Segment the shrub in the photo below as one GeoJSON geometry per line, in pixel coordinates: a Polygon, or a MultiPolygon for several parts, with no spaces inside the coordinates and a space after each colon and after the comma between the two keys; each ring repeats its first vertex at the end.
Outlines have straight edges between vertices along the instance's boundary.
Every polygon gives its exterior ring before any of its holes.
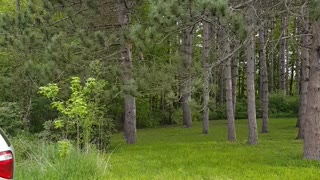
{"type": "Polygon", "coordinates": [[[27,125],[26,121],[23,120],[23,111],[19,106],[17,103],[11,102],[4,102],[0,103],[0,127],[8,134],[12,136],[18,135],[16,134],[22,131],[20,130],[24,130],[27,129],[27,125]]]}
{"type": "Polygon", "coordinates": [[[290,96],[283,93],[274,93],[269,96],[269,111],[270,117],[295,117],[298,115],[299,101],[298,95],[290,96]]]}
{"type": "Polygon", "coordinates": [[[52,121],[48,121],[45,125],[46,132],[41,134],[52,140],[57,141],[68,139],[77,143],[77,147],[80,148],[87,147],[92,142],[102,149],[106,148],[109,143],[113,127],[113,120],[105,114],[106,107],[100,103],[101,99],[100,95],[106,93],[104,88],[107,82],[99,81],[93,78],[88,78],[84,86],[81,85],[80,77],[72,77],[70,88],[71,92],[70,97],[66,100],[62,100],[58,98],[59,88],[56,84],[50,84],[44,87],[40,87],[39,93],[47,97],[52,101],[51,105],[53,109],[55,109],[60,113],[59,117],[52,121]]]}
{"type": "Polygon", "coordinates": [[[153,109],[149,101],[146,99],[141,98],[137,98],[136,104],[137,110],[137,127],[140,128],[149,128],[158,126],[160,123],[162,115],[160,110],[158,109],[153,109]]]}

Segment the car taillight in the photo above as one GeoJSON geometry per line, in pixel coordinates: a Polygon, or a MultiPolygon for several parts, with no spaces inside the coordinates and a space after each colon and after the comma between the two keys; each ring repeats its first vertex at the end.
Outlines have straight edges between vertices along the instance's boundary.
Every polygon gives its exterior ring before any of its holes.
{"type": "Polygon", "coordinates": [[[7,151],[5,152],[0,152],[0,178],[11,179],[13,178],[13,155],[11,151],[7,151]]]}

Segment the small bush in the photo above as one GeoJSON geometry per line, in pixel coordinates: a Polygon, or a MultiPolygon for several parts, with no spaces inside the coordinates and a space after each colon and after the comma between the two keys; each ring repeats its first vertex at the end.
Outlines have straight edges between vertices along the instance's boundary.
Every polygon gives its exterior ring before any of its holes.
{"type": "Polygon", "coordinates": [[[17,103],[11,102],[4,102],[0,103],[0,127],[8,134],[12,136],[18,135],[16,134],[19,132],[21,132],[21,130],[25,130],[27,128],[27,124],[26,121],[23,120],[23,112],[21,108],[19,107],[17,103]]]}
{"type": "Polygon", "coordinates": [[[278,118],[285,117],[297,117],[298,113],[299,104],[299,100],[298,95],[291,96],[283,94],[284,93],[276,93],[269,96],[269,116],[272,117],[280,117],[278,118]]]}
{"type": "Polygon", "coordinates": [[[183,120],[183,113],[182,108],[178,108],[180,109],[175,110],[172,116],[172,121],[177,124],[182,124],[183,120]]]}
{"type": "Polygon", "coordinates": [[[162,115],[159,109],[153,109],[150,103],[145,99],[137,99],[136,103],[137,109],[137,127],[140,128],[149,128],[158,126],[160,123],[162,115]]]}

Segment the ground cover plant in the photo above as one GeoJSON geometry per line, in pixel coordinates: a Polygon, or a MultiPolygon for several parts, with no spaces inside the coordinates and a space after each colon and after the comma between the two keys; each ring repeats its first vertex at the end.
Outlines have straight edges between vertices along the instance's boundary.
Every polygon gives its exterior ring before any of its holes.
{"type": "MultiPolygon", "coordinates": [[[[76,152],[66,159],[49,157],[47,156],[55,154],[54,151],[43,156],[39,154],[33,154],[41,159],[35,159],[30,156],[24,160],[17,163],[17,179],[137,179],[300,179],[317,179],[320,175],[319,169],[320,163],[315,161],[302,160],[303,155],[302,140],[295,140],[297,129],[295,126],[295,119],[270,119],[270,133],[266,134],[259,134],[259,144],[252,146],[247,145],[247,120],[236,120],[237,134],[237,141],[233,143],[227,141],[226,125],[226,120],[210,121],[210,132],[206,135],[201,134],[201,123],[196,122],[192,129],[183,128],[178,125],[149,129],[142,129],[138,131],[139,141],[134,145],[126,145],[122,132],[113,136],[108,152],[100,155],[97,151],[93,151],[88,154],[82,154],[78,159],[76,152]]],[[[258,119],[258,126],[262,122],[258,119]]]]}

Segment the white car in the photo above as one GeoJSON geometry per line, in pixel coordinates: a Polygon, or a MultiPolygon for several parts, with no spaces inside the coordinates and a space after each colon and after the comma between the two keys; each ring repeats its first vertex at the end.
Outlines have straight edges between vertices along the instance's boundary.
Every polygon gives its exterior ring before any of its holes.
{"type": "Polygon", "coordinates": [[[0,180],[9,180],[13,179],[14,169],[14,151],[12,146],[9,140],[1,128],[0,129],[0,180]]]}

